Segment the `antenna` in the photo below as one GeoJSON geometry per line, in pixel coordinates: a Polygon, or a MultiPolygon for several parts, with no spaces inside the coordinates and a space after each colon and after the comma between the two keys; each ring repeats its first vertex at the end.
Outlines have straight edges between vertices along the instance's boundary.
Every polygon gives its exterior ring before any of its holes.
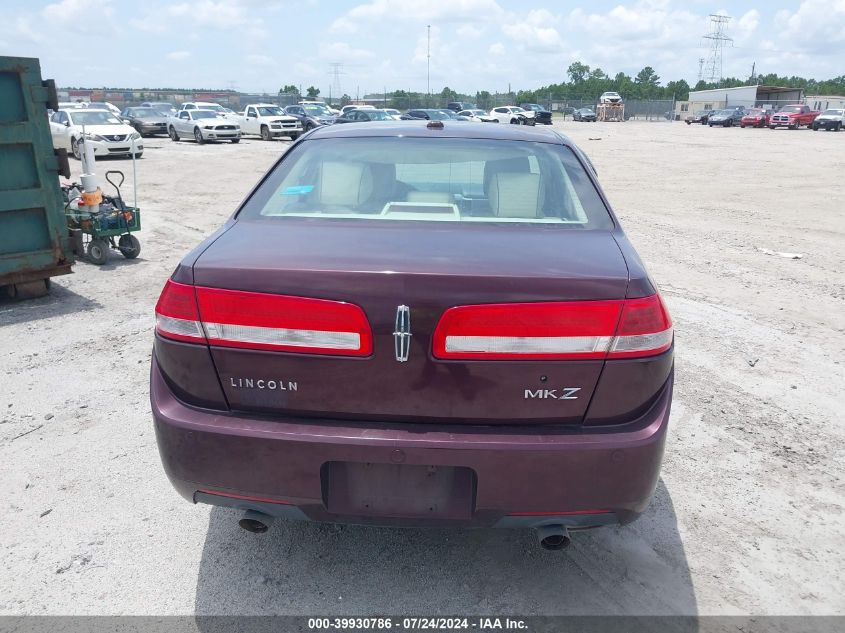
{"type": "Polygon", "coordinates": [[[731,17],[725,15],[709,14],[711,31],[702,37],[710,42],[710,52],[703,69],[703,78],[707,79],[710,83],[718,83],[723,77],[723,59],[722,54],[723,48],[726,42],[733,43],[733,39],[727,36],[727,28],[731,17]]]}

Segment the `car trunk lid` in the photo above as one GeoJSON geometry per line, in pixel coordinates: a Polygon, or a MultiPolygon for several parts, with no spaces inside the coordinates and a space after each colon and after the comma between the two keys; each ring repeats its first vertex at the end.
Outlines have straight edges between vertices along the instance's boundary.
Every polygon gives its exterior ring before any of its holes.
{"type": "Polygon", "coordinates": [[[231,409],[275,414],[396,421],[501,424],[580,423],[605,362],[600,357],[583,360],[455,360],[434,357],[431,340],[444,312],[455,306],[518,303],[621,300],[625,297],[628,280],[627,264],[610,232],[531,225],[490,226],[356,220],[290,219],[238,221],[200,256],[193,267],[196,286],[346,302],[361,307],[372,331],[372,353],[361,357],[234,348],[211,344],[212,356],[231,409]]]}

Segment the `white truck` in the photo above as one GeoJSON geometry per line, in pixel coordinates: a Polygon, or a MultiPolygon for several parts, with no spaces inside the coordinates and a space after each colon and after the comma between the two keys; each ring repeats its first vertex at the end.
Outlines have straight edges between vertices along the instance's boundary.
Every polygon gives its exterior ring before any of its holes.
{"type": "Polygon", "coordinates": [[[282,108],[274,104],[248,104],[243,112],[230,117],[239,123],[242,134],[259,135],[264,141],[269,141],[279,137],[289,137],[291,141],[296,140],[303,132],[302,122],[297,118],[286,114],[282,108]]]}

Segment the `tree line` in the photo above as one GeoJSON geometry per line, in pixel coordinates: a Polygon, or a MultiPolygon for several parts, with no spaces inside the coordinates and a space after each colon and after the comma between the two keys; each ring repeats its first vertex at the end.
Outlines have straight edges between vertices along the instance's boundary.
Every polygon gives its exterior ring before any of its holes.
{"type": "MultiPolygon", "coordinates": [[[[601,68],[594,68],[575,60],[566,70],[568,81],[548,85],[532,90],[520,90],[514,93],[492,93],[488,91],[479,91],[473,95],[459,93],[447,87],[438,93],[430,95],[420,92],[397,90],[385,95],[387,107],[405,109],[428,106],[441,107],[451,101],[466,101],[475,103],[479,108],[489,109],[506,101],[516,104],[528,102],[546,104],[552,101],[595,101],[601,93],[611,91],[618,92],[625,100],[688,100],[690,91],[718,88],[730,88],[756,84],[761,85],[789,87],[803,89],[807,94],[830,95],[845,95],[845,75],[825,80],[810,79],[796,76],[780,76],[774,73],[758,75],[744,79],[730,77],[715,83],[699,81],[692,88],[685,79],[667,81],[664,85],[652,66],[646,66],[633,77],[621,72],[611,77],[601,68]]],[[[278,92],[288,94],[299,95],[300,91],[296,86],[286,85],[278,92]]],[[[318,98],[320,91],[311,85],[307,90],[307,98],[318,98]]],[[[345,94],[339,99],[342,106],[351,102],[351,98],[345,94]]]]}

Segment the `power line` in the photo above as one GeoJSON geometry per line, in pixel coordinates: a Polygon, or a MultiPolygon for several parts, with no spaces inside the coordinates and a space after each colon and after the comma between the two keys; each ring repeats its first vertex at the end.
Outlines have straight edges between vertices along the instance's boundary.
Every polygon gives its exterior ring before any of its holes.
{"type": "Polygon", "coordinates": [[[718,83],[723,77],[723,49],[726,43],[733,43],[733,39],[727,36],[727,28],[731,17],[726,15],[710,14],[710,32],[704,35],[703,39],[709,40],[710,52],[703,69],[702,77],[711,83],[718,83]]]}

